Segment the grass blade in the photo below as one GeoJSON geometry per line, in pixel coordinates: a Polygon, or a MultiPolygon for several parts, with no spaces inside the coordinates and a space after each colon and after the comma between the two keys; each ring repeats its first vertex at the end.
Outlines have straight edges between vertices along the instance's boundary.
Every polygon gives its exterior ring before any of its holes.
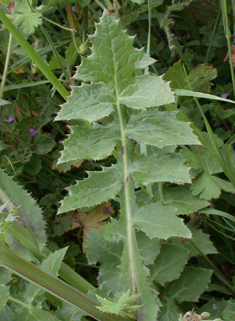
{"type": "Polygon", "coordinates": [[[69,96],[69,92],[66,89],[52,72],[46,64],[27,41],[18,30],[12,23],[4,13],[2,9],[0,9],[0,19],[15,39],[30,58],[35,64],[37,67],[44,75],[50,82],[65,100],[67,100],[67,96],[69,96]]]}

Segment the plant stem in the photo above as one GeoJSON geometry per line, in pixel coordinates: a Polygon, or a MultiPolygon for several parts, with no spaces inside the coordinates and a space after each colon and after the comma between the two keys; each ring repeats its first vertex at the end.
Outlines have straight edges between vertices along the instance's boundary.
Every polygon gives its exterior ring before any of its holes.
{"type": "Polygon", "coordinates": [[[105,6],[98,0],[95,0],[96,3],[104,10],[106,10],[105,6]]]}
{"type": "Polygon", "coordinates": [[[234,69],[233,65],[232,54],[230,38],[230,32],[228,19],[227,4],[226,0],[221,0],[220,2],[221,4],[223,17],[225,33],[226,35],[228,49],[229,59],[230,68],[232,81],[234,94],[235,94],[235,82],[234,69]]]}
{"type": "Polygon", "coordinates": [[[66,30],[67,31],[73,32],[76,30],[73,28],[67,28],[63,26],[62,26],[59,24],[43,16],[43,20],[44,19],[50,23],[57,26],[62,29],[66,30]]]}
{"type": "Polygon", "coordinates": [[[0,93],[0,99],[2,99],[5,85],[8,71],[8,69],[10,58],[11,49],[12,45],[12,35],[10,32],[9,37],[8,46],[6,58],[5,63],[3,74],[1,86],[0,93]]]}
{"type": "Polygon", "coordinates": [[[75,30],[75,28],[73,18],[71,9],[71,5],[67,3],[66,4],[66,8],[67,16],[70,27],[74,30],[75,30]]]}
{"type": "Polygon", "coordinates": [[[56,49],[49,35],[46,30],[43,26],[40,26],[40,28],[43,33],[45,37],[49,43],[58,62],[61,68],[62,72],[63,72],[68,83],[70,83],[70,79],[64,66],[56,49]]]}
{"type": "MultiPolygon", "coordinates": [[[[135,260],[134,251],[134,233],[132,215],[131,201],[130,184],[130,180],[128,166],[128,156],[125,131],[122,112],[117,89],[117,82],[116,85],[116,95],[117,103],[116,103],[118,114],[120,127],[121,137],[121,142],[122,148],[121,146],[123,157],[123,167],[124,173],[123,177],[125,205],[126,214],[126,235],[128,247],[128,264],[130,288],[131,292],[135,293],[137,289],[137,281],[135,260]]],[[[116,76],[115,81],[116,83],[116,76]]]]}
{"type": "Polygon", "coordinates": [[[20,305],[25,308],[29,309],[29,305],[25,303],[24,302],[17,299],[13,297],[9,296],[8,299],[10,301],[18,305],[20,305]]]}

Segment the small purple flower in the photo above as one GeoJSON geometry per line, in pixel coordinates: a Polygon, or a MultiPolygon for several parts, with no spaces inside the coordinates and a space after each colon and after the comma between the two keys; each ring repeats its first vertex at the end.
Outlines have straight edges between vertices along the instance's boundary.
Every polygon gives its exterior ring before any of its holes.
{"type": "Polygon", "coordinates": [[[30,128],[29,132],[30,130],[30,135],[33,136],[34,136],[38,133],[37,130],[36,130],[32,128],[30,128]]]}
{"type": "Polygon", "coordinates": [[[225,98],[226,99],[227,98],[229,94],[228,93],[224,93],[220,95],[221,98],[225,98]]]}
{"type": "Polygon", "coordinates": [[[14,121],[14,116],[10,116],[7,122],[9,123],[13,121],[14,121]]]}
{"type": "Polygon", "coordinates": [[[105,207],[103,211],[103,214],[111,213],[112,212],[110,208],[106,207],[105,207]]]}

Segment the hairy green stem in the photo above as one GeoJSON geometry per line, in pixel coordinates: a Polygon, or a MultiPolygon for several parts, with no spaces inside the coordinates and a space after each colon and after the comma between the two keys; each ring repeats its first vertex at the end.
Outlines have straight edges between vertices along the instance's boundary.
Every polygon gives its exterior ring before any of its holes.
{"type": "Polygon", "coordinates": [[[0,99],[2,99],[5,86],[8,70],[9,62],[10,60],[10,56],[12,44],[12,35],[10,32],[9,37],[8,46],[6,58],[5,63],[3,74],[1,86],[0,93],[0,99]]]}
{"type": "Polygon", "coordinates": [[[126,233],[128,248],[128,261],[129,269],[128,267],[130,287],[132,293],[135,293],[137,289],[137,281],[135,260],[134,251],[134,233],[132,216],[131,201],[130,184],[130,180],[128,166],[128,157],[126,139],[125,131],[122,112],[117,91],[117,87],[116,85],[117,108],[119,120],[121,136],[121,142],[122,148],[121,146],[123,157],[123,166],[124,172],[123,177],[124,191],[126,215],[126,233]]]}

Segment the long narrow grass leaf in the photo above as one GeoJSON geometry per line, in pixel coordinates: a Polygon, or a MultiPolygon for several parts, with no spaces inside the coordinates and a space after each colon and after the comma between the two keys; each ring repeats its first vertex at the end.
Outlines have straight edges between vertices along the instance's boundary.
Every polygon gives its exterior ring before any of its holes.
{"type": "Polygon", "coordinates": [[[35,64],[37,67],[51,83],[64,99],[67,100],[67,95],[68,97],[69,93],[52,72],[46,64],[36,52],[33,48],[18,30],[12,23],[4,13],[2,9],[0,9],[0,20],[2,21],[4,25],[9,31],[22,48],[35,64]]]}

